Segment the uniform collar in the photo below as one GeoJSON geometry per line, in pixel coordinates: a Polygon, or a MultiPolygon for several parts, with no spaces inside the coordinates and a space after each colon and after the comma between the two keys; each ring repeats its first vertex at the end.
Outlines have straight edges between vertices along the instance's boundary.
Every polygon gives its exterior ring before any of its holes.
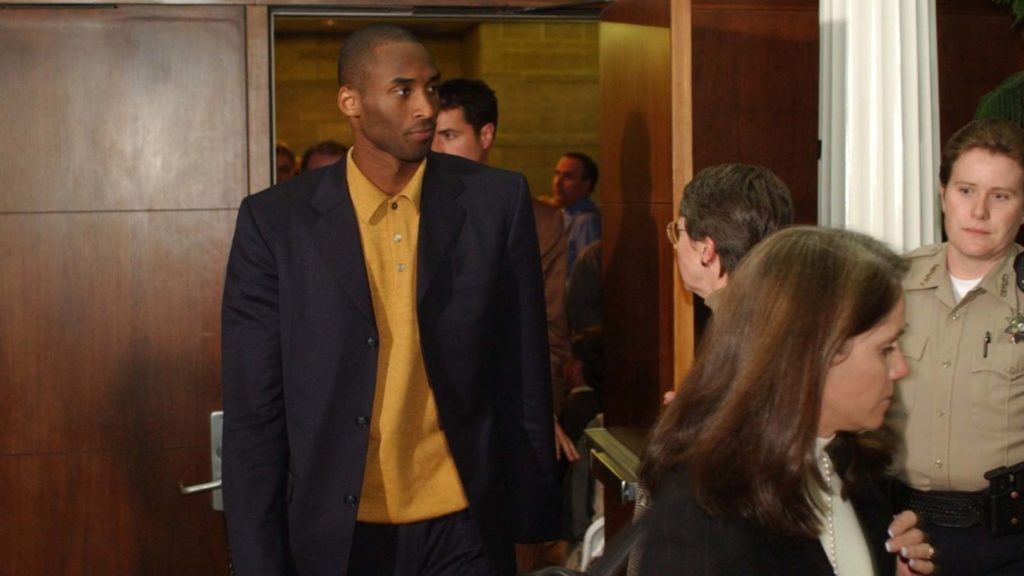
{"type": "MultiPolygon", "coordinates": [[[[957,306],[953,293],[947,262],[948,243],[943,243],[941,249],[925,257],[921,264],[913,266],[904,281],[904,289],[909,291],[935,289],[938,299],[952,308],[957,306]]],[[[972,294],[982,290],[1005,303],[1012,309],[1017,309],[1018,302],[1013,261],[1022,248],[1014,244],[1005,255],[1002,261],[991,269],[983,278],[976,288],[967,294],[959,303],[961,305],[973,298],[972,294]]]]}

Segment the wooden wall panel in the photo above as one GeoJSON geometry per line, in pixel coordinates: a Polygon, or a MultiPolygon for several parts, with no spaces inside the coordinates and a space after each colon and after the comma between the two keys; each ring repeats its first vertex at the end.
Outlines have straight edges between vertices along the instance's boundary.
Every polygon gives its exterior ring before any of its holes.
{"type": "MultiPolygon", "coordinates": [[[[672,204],[672,114],[670,65],[671,55],[669,29],[617,24],[601,24],[602,103],[601,112],[601,205],[634,204],[672,204]]],[[[654,235],[659,231],[652,229],[637,232],[654,235]]]]}
{"type": "Polygon", "coordinates": [[[177,494],[178,481],[199,482],[210,479],[209,412],[220,407],[219,307],[226,259],[238,204],[248,191],[245,10],[239,6],[124,6],[11,9],[0,11],[0,109],[0,176],[0,407],[0,505],[7,530],[0,542],[0,574],[169,574],[220,575],[228,573],[222,515],[212,510],[209,495],[185,498],[177,494]]]}
{"type": "Polygon", "coordinates": [[[604,395],[606,426],[626,426],[649,427],[659,414],[661,394],[674,385],[673,308],[675,285],[674,253],[663,231],[674,212],[670,203],[651,204],[603,205],[603,246],[614,247],[604,251],[605,279],[602,296],[604,313],[605,387],[604,395]]]}
{"type": "Polygon", "coordinates": [[[10,529],[0,541],[0,574],[118,575],[177,576],[185,574],[228,574],[224,529],[221,522],[210,522],[210,496],[184,498],[176,494],[176,483],[181,479],[206,478],[209,474],[208,448],[202,447],[153,452],[90,452],[23,456],[0,458],[0,507],[4,512],[4,525],[10,529]]]}
{"type": "Polygon", "coordinates": [[[16,454],[207,445],[208,434],[202,418],[220,401],[219,310],[225,263],[234,225],[234,211],[198,211],[24,215],[0,215],[0,271],[0,310],[0,372],[7,383],[0,391],[5,417],[0,419],[0,454],[16,454]]]}
{"type": "Polygon", "coordinates": [[[5,10],[0,22],[0,37],[5,55],[0,61],[0,122],[6,136],[0,140],[0,156],[18,160],[4,165],[4,193],[0,195],[0,212],[207,208],[235,207],[246,191],[246,138],[246,110],[245,37],[241,7],[136,7],[129,10],[119,8],[46,10],[46,18],[39,18],[40,10],[5,10]],[[189,38],[187,42],[168,42],[175,37],[189,38]]]}
{"type": "Polygon", "coordinates": [[[1009,7],[997,6],[988,1],[964,0],[937,0],[936,15],[937,32],[941,141],[942,145],[958,129],[971,120],[981,98],[1010,75],[1024,69],[1024,37],[1011,29],[1012,18],[1009,7]]]}
{"type": "Polygon", "coordinates": [[[602,204],[604,276],[602,299],[604,319],[605,380],[604,401],[606,426],[647,426],[656,418],[658,392],[673,381],[673,261],[663,230],[672,213],[673,190],[671,41],[670,28],[601,22],[601,134],[602,204]]]}
{"type": "Polygon", "coordinates": [[[769,168],[788,184],[794,197],[797,221],[814,224],[817,215],[818,109],[818,0],[794,0],[770,2],[710,2],[695,0],[693,7],[693,162],[694,172],[715,164],[734,162],[762,165],[769,168]]]}
{"type": "Polygon", "coordinates": [[[602,22],[614,22],[665,28],[669,28],[671,24],[671,3],[666,1],[636,0],[616,0],[602,12],[601,17],[602,22]]]}

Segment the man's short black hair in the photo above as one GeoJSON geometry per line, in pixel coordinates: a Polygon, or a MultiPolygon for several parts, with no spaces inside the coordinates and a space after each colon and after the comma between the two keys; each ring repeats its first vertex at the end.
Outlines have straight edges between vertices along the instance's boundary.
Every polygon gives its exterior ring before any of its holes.
{"type": "Polygon", "coordinates": [[[301,172],[307,172],[310,160],[314,155],[321,154],[343,157],[347,153],[347,148],[342,144],[334,140],[324,140],[313,145],[304,152],[301,161],[301,172]]]}
{"type": "Polygon", "coordinates": [[[439,87],[440,110],[450,110],[461,106],[466,122],[473,126],[475,132],[479,133],[486,124],[490,123],[497,127],[498,117],[498,105],[495,93],[486,83],[478,79],[457,78],[444,81],[439,87]]]}
{"type": "Polygon", "coordinates": [[[407,43],[422,44],[418,38],[407,30],[390,24],[372,24],[359,29],[347,37],[340,48],[337,69],[339,87],[346,85],[352,85],[358,88],[365,78],[367,63],[378,45],[390,43],[407,43]]]}
{"type": "Polygon", "coordinates": [[[596,187],[598,176],[598,169],[597,165],[591,157],[581,152],[566,152],[563,157],[571,158],[580,162],[582,166],[582,179],[591,183],[592,189],[596,187]]]}

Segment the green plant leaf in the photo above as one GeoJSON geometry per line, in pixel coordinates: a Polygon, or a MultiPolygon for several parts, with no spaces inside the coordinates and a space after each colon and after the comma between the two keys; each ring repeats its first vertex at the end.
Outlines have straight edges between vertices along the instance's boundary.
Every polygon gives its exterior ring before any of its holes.
{"type": "Polygon", "coordinates": [[[1024,128],[1024,71],[1011,75],[992,91],[982,97],[974,115],[975,119],[988,118],[998,118],[1013,121],[1024,128]]]}
{"type": "Polygon", "coordinates": [[[1011,7],[1011,11],[1014,18],[1013,27],[1019,27],[1024,21],[1024,0],[991,0],[994,4],[1011,7]]]}

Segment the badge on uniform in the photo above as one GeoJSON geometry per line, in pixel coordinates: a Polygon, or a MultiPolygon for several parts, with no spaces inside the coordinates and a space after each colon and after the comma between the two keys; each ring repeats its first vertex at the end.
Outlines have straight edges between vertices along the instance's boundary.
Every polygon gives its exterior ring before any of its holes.
{"type": "Polygon", "coordinates": [[[1010,338],[1014,344],[1024,341],[1024,316],[1018,311],[1015,316],[1007,318],[1009,324],[1005,330],[1006,334],[1010,335],[1010,338]]]}

